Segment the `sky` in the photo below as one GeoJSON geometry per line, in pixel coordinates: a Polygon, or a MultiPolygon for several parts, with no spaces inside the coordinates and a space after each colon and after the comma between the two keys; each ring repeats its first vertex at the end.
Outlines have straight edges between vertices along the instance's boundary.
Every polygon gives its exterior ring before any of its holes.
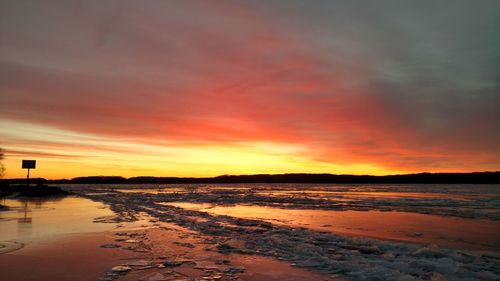
{"type": "Polygon", "coordinates": [[[5,178],[25,177],[26,171],[21,169],[21,159],[37,159],[37,169],[31,172],[32,177],[67,178],[86,175],[157,176],[214,176],[224,174],[286,173],[385,174],[428,172],[500,171],[500,1],[475,0],[371,1],[348,0],[218,1],[112,1],[43,1],[0,0],[0,147],[5,151],[5,178]]]}

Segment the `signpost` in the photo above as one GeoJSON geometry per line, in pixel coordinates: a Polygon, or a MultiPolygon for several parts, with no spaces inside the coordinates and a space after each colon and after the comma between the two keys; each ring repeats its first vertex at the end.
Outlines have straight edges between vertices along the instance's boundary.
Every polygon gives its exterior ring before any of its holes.
{"type": "Polygon", "coordinates": [[[28,169],[27,178],[27,184],[29,187],[29,181],[30,169],[36,169],[36,160],[22,160],[22,168],[24,169],[28,169]]]}

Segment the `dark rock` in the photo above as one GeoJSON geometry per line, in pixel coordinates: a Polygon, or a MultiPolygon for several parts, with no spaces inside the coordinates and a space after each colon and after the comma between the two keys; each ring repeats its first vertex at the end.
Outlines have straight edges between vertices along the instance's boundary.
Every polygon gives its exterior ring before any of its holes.
{"type": "Polygon", "coordinates": [[[232,273],[230,274],[242,273],[246,271],[245,267],[241,266],[231,266],[233,267],[229,267],[224,270],[225,273],[232,273]]]}
{"type": "Polygon", "coordinates": [[[164,262],[163,265],[169,267],[176,267],[182,265],[182,262],[178,261],[170,260],[168,260],[164,262]]]}

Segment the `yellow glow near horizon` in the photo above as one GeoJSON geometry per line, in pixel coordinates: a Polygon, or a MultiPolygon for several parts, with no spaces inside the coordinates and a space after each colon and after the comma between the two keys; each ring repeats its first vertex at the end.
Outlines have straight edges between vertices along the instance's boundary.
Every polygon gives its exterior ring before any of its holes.
{"type": "Polygon", "coordinates": [[[264,151],[258,151],[253,148],[229,147],[223,148],[215,146],[211,147],[194,147],[169,149],[165,152],[156,154],[126,154],[107,152],[97,156],[93,155],[83,159],[56,159],[49,157],[12,156],[5,159],[6,178],[15,178],[24,177],[27,171],[20,169],[21,159],[37,159],[37,169],[32,171],[32,177],[57,178],[69,178],[88,175],[118,175],[127,177],[136,176],[171,176],[192,177],[215,176],[223,174],[292,173],[348,173],[371,174],[387,174],[386,170],[371,165],[338,165],[319,162],[298,156],[278,155],[268,154],[264,151]]]}
{"type": "Polygon", "coordinates": [[[52,179],[92,175],[115,175],[127,177],[138,176],[168,176],[191,177],[215,176],[222,174],[293,173],[342,173],[365,174],[388,174],[387,170],[380,167],[364,164],[340,165],[317,161],[308,157],[308,148],[302,146],[277,143],[254,142],[219,144],[187,144],[172,142],[164,145],[146,144],[88,135],[23,123],[0,122],[0,128],[15,126],[20,129],[5,136],[10,142],[3,144],[6,154],[4,165],[6,169],[5,178],[24,178],[27,172],[21,169],[21,159],[37,159],[37,169],[32,170],[31,176],[52,179]],[[40,145],[36,141],[47,143],[40,145]]]}

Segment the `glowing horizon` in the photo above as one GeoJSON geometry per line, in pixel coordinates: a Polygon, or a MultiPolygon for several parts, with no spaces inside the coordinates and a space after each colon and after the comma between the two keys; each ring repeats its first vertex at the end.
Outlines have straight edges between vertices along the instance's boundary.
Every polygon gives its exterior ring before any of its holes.
{"type": "Polygon", "coordinates": [[[17,147],[13,145],[10,150],[6,151],[7,158],[5,162],[7,168],[11,166],[14,171],[6,171],[6,178],[23,178],[27,171],[20,168],[21,160],[28,158],[37,159],[37,169],[31,171],[32,178],[38,176],[51,179],[68,178],[89,175],[103,175],[110,176],[115,175],[127,177],[136,176],[169,176],[194,177],[217,176],[223,174],[252,174],[267,173],[274,174],[288,172],[301,173],[305,172],[328,173],[335,171],[342,173],[350,173],[355,170],[360,174],[374,174],[381,175],[387,172],[375,166],[359,164],[353,165],[338,165],[314,160],[300,155],[306,151],[305,147],[257,142],[239,143],[233,143],[229,146],[220,146],[220,144],[200,143],[187,145],[183,143],[153,144],[145,144],[123,141],[119,142],[114,139],[75,133],[28,124],[13,122],[0,122],[0,128],[16,127],[23,130],[19,133],[10,135],[13,140],[27,139],[27,135],[34,135],[38,132],[43,132],[45,136],[35,143],[25,143],[17,147]],[[197,167],[196,172],[185,167],[197,167]],[[41,142],[53,142],[50,146],[41,142]],[[27,146],[31,147],[29,151],[24,150],[27,146]],[[105,155],[101,154],[106,151],[105,155]]]}
{"type": "Polygon", "coordinates": [[[496,120],[500,119],[500,83],[498,79],[498,48],[496,22],[500,9],[499,4],[473,5],[458,1],[443,1],[438,9],[433,1],[400,4],[396,1],[365,2],[349,1],[314,1],[307,5],[292,0],[282,1],[175,1],[138,3],[134,1],[78,2],[66,1],[64,5],[36,2],[11,2],[0,5],[0,146],[5,151],[5,178],[25,177],[20,159],[37,159],[38,166],[31,176],[54,179],[93,175],[142,176],[216,176],[224,174],[297,173],[366,174],[380,175],[422,172],[464,172],[500,170],[500,128],[496,120]]]}

